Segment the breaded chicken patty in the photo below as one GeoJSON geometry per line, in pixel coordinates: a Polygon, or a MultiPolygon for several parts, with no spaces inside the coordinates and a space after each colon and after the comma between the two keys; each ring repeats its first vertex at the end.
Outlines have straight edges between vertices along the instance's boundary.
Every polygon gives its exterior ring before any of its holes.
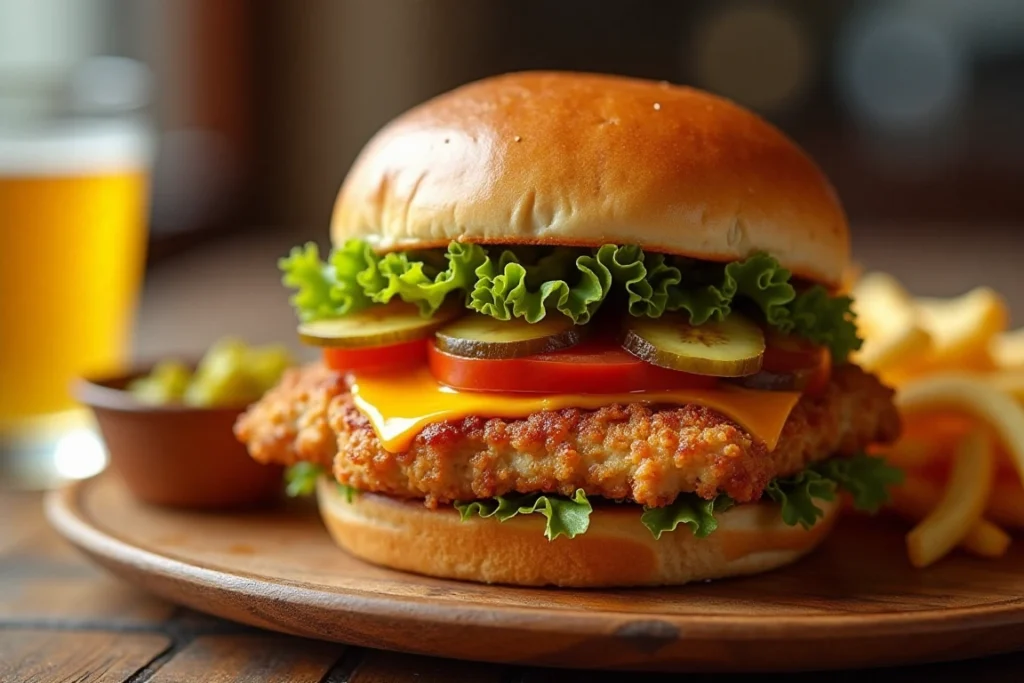
{"type": "Polygon", "coordinates": [[[669,505],[680,492],[694,492],[707,499],[724,492],[740,503],[758,500],[771,478],[798,473],[810,463],[833,456],[854,454],[871,443],[892,441],[899,433],[899,419],[892,402],[892,391],[854,365],[837,367],[823,395],[802,397],[789,417],[776,448],[771,452],[738,425],[716,411],[695,405],[614,404],[595,410],[569,409],[539,412],[522,419],[471,417],[427,426],[404,452],[385,451],[367,418],[354,407],[343,376],[318,364],[289,371],[280,384],[238,420],[235,432],[259,462],[290,464],[306,460],[332,469],[339,482],[364,490],[424,500],[428,506],[511,493],[548,492],[570,495],[578,488],[597,496],[655,506],[669,505]]]}

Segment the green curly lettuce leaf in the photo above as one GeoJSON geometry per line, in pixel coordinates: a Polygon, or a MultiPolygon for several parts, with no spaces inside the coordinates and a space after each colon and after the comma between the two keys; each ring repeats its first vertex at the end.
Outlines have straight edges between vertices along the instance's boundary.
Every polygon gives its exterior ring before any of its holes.
{"type": "Polygon", "coordinates": [[[580,258],[584,264],[607,275],[613,283],[620,286],[627,294],[627,308],[632,315],[645,315],[650,311],[656,311],[664,306],[658,306],[660,298],[667,298],[668,288],[679,279],[678,271],[666,265],[662,258],[657,280],[652,281],[651,274],[645,262],[646,258],[641,248],[635,245],[618,246],[607,244],[600,247],[593,256],[580,258]],[[655,285],[660,290],[656,292],[655,285]]]}
{"type": "Polygon", "coordinates": [[[718,512],[723,512],[734,505],[734,501],[727,495],[720,495],[710,500],[703,499],[692,493],[685,493],[677,496],[676,500],[668,506],[657,508],[645,507],[640,520],[656,539],[660,539],[662,533],[674,531],[680,524],[686,524],[697,538],[705,538],[719,527],[714,514],[718,512]]]}
{"type": "Polygon", "coordinates": [[[359,490],[349,485],[336,482],[337,489],[340,495],[344,498],[347,503],[351,504],[356,496],[359,492],[359,490]]]}
{"type": "MultiPolygon", "coordinates": [[[[290,497],[308,497],[315,493],[318,479],[326,474],[326,470],[322,466],[307,462],[300,462],[290,466],[285,470],[284,477],[286,484],[285,492],[290,497]]],[[[349,485],[336,482],[338,492],[348,503],[352,503],[358,490],[349,485]]]]}
{"type": "Polygon", "coordinates": [[[294,247],[288,256],[279,260],[278,265],[282,273],[282,284],[296,291],[290,300],[300,319],[305,322],[321,319],[342,316],[356,311],[370,303],[358,288],[354,289],[344,285],[340,286],[334,268],[331,264],[321,261],[317,244],[308,243],[302,247],[294,247]],[[348,294],[354,291],[359,291],[360,295],[348,294]]]}
{"type": "Polygon", "coordinates": [[[850,494],[855,508],[870,513],[877,512],[889,499],[888,487],[902,483],[903,471],[891,466],[882,458],[859,454],[854,456],[834,458],[813,465],[793,477],[772,480],[764,492],[782,507],[781,513],[786,524],[794,525],[798,523],[808,529],[823,515],[823,511],[814,503],[815,499],[834,501],[836,491],[841,490],[850,494]]]}
{"type": "Polygon", "coordinates": [[[552,265],[563,260],[567,250],[558,250],[547,263],[543,258],[534,265],[524,265],[512,250],[503,250],[496,261],[488,257],[476,270],[477,280],[470,293],[469,308],[502,321],[518,316],[533,324],[544,318],[549,310],[555,310],[565,315],[578,324],[586,324],[611,290],[612,280],[610,272],[592,256],[584,255],[574,259],[576,270],[572,285],[564,278],[546,279],[543,274],[554,270],[552,265]]]}
{"type": "Polygon", "coordinates": [[[374,262],[375,255],[368,245],[358,240],[349,240],[340,248],[335,249],[331,254],[329,259],[334,280],[332,287],[332,297],[337,300],[342,301],[347,308],[346,313],[356,312],[372,304],[372,299],[358,281],[358,276],[374,262]]]}
{"type": "Polygon", "coordinates": [[[736,306],[757,311],[769,325],[829,347],[837,362],[842,362],[860,346],[849,297],[832,297],[824,287],[816,286],[798,292],[790,281],[792,274],[768,254],[756,254],[744,260],[722,265],[644,252],[639,246],[607,244],[595,249],[525,247],[490,249],[476,244],[450,243],[447,249],[376,254],[365,241],[350,240],[333,252],[327,263],[321,261],[315,244],[297,248],[279,262],[285,284],[296,290],[291,301],[303,321],[341,316],[375,304],[384,304],[396,297],[418,306],[424,317],[433,314],[450,295],[464,296],[467,308],[503,321],[520,317],[534,324],[550,313],[564,315],[577,324],[586,324],[614,291],[623,296],[630,315],[658,318],[667,311],[686,311],[693,325],[725,319],[736,306]]]}
{"type": "Polygon", "coordinates": [[[861,348],[862,341],[858,335],[852,306],[852,298],[845,296],[832,297],[821,285],[815,285],[799,294],[788,308],[790,325],[784,331],[803,337],[830,349],[834,360],[844,362],[852,352],[861,348]]]}
{"type": "Polygon", "coordinates": [[[789,317],[789,306],[796,296],[795,288],[789,283],[791,272],[781,267],[775,259],[765,254],[756,254],[745,260],[727,264],[724,268],[724,279],[722,289],[730,299],[742,297],[752,302],[762,313],[769,324],[778,327],[783,326],[789,317]]]}
{"type": "Polygon", "coordinates": [[[877,512],[889,499],[889,487],[901,484],[904,479],[904,473],[899,469],[888,464],[884,458],[860,454],[852,457],[834,458],[814,465],[813,469],[825,478],[836,482],[838,488],[850,494],[853,504],[857,509],[871,513],[877,512]]]}
{"type": "MultiPolygon", "coordinates": [[[[816,504],[817,500],[834,501],[839,490],[850,493],[856,508],[874,513],[888,500],[888,487],[902,482],[902,472],[886,463],[884,459],[861,454],[856,456],[834,458],[814,465],[791,477],[773,479],[765,489],[765,495],[780,505],[780,513],[786,525],[810,528],[824,516],[824,511],[816,504]]],[[[561,535],[572,538],[587,531],[592,507],[581,488],[570,498],[553,494],[516,494],[469,502],[458,502],[454,504],[464,522],[474,516],[505,521],[518,515],[539,512],[547,518],[545,536],[551,540],[561,535]]],[[[695,537],[704,538],[718,529],[717,515],[735,506],[735,501],[724,493],[711,500],[703,499],[692,493],[682,493],[668,506],[654,508],[645,506],[639,520],[657,540],[666,532],[674,532],[682,523],[695,537]]]]}
{"type": "Polygon", "coordinates": [[[414,252],[392,252],[379,257],[371,254],[365,269],[357,275],[356,280],[368,298],[377,303],[387,303],[397,296],[406,302],[417,305],[422,315],[430,316],[442,305],[449,294],[469,291],[477,279],[476,271],[487,259],[485,249],[480,245],[451,242],[444,255],[446,267],[440,268],[436,254],[422,254],[414,252]]]}
{"type": "Polygon", "coordinates": [[[645,254],[639,246],[606,244],[591,253],[568,258],[576,250],[560,249],[553,252],[559,263],[575,265],[556,272],[544,258],[534,264],[526,262],[510,250],[503,251],[496,261],[490,257],[477,271],[478,280],[471,293],[469,307],[478,312],[503,320],[520,317],[532,323],[541,320],[550,311],[556,311],[572,319],[575,324],[586,324],[614,289],[624,292],[628,311],[635,316],[659,317],[667,310],[686,310],[697,325],[711,318],[722,319],[728,314],[730,297],[714,286],[683,286],[683,273],[662,254],[645,254]]]}
{"type": "Polygon", "coordinates": [[[662,254],[651,253],[644,255],[643,264],[646,273],[644,279],[633,283],[627,283],[626,287],[628,294],[628,309],[631,315],[637,316],[658,317],[666,310],[679,310],[684,303],[680,297],[672,298],[673,293],[683,291],[678,286],[682,279],[682,271],[670,262],[669,258],[662,254]]]}
{"type": "Polygon", "coordinates": [[[697,305],[674,307],[670,306],[668,310],[686,309],[690,314],[692,324],[701,325],[709,319],[722,320],[730,313],[734,301],[746,302],[758,310],[768,324],[784,333],[797,335],[829,348],[836,362],[845,362],[851,352],[860,348],[861,342],[858,336],[850,298],[843,296],[832,297],[823,286],[815,285],[799,293],[790,282],[791,272],[783,267],[772,257],[763,253],[754,255],[743,261],[730,263],[721,268],[721,274],[715,274],[713,268],[697,266],[703,272],[695,279],[713,282],[702,287],[691,286],[682,289],[681,297],[697,298],[697,305]]]}
{"type": "Polygon", "coordinates": [[[810,528],[824,515],[824,511],[815,504],[814,500],[834,501],[837,485],[835,481],[828,479],[811,469],[807,469],[790,478],[772,480],[765,489],[765,494],[781,506],[781,516],[786,524],[792,526],[799,524],[805,528],[810,528]]]}
{"type": "MultiPolygon", "coordinates": [[[[685,310],[688,314],[691,324],[699,326],[710,320],[721,321],[725,319],[731,311],[731,298],[715,285],[705,285],[694,287],[684,288],[678,287],[669,291],[668,301],[664,310],[673,311],[685,310]]],[[[660,317],[660,313],[648,317],[660,317]]]]}
{"type": "Polygon", "coordinates": [[[457,502],[453,506],[458,510],[463,522],[476,515],[482,518],[495,518],[502,522],[506,521],[518,515],[538,513],[546,517],[545,536],[549,540],[554,540],[563,534],[570,539],[587,531],[592,507],[583,490],[579,488],[571,498],[561,496],[540,494],[516,494],[467,503],[457,502]]]}
{"type": "Polygon", "coordinates": [[[324,474],[324,470],[321,466],[307,462],[300,462],[290,466],[285,470],[284,477],[286,484],[286,494],[290,497],[303,497],[312,495],[315,491],[318,478],[324,474]]]}

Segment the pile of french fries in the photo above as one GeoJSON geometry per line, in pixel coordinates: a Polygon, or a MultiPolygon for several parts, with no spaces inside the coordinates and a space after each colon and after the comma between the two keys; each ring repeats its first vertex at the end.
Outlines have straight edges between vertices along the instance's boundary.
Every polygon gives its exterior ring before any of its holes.
{"type": "Polygon", "coordinates": [[[895,278],[883,273],[866,273],[852,287],[858,326],[865,342],[855,361],[897,389],[896,401],[904,420],[904,434],[898,442],[878,452],[906,472],[906,482],[893,492],[892,509],[915,524],[905,540],[912,565],[925,568],[958,547],[982,557],[1003,557],[1012,541],[1007,531],[1024,529],[1024,329],[1007,331],[1007,309],[998,293],[983,287],[951,299],[912,298],[895,278]]]}

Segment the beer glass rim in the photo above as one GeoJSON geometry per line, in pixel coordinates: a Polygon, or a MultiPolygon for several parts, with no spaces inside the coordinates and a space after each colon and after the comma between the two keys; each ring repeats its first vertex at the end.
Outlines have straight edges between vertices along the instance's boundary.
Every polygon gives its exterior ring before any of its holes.
{"type": "Polygon", "coordinates": [[[60,176],[136,170],[146,170],[152,161],[152,136],[141,122],[129,119],[83,119],[69,119],[26,126],[6,126],[0,121],[0,177],[60,176]]]}

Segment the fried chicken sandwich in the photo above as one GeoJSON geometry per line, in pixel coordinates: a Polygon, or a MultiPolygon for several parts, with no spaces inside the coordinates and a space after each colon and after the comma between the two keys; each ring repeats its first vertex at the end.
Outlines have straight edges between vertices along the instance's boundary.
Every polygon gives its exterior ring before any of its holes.
{"type": "Polygon", "coordinates": [[[860,343],[842,280],[849,267],[848,223],[833,190],[817,166],[776,128],[729,101],[694,89],[620,77],[563,73],[520,73],[474,82],[420,105],[388,124],[364,148],[342,186],[332,218],[332,251],[322,257],[315,245],[300,246],[280,262],[306,342],[323,348],[322,362],[294,370],[239,420],[235,431],[257,461],[292,465],[290,486],[298,491],[313,482],[325,524],[340,547],[372,563],[433,576],[521,585],[612,586],[671,584],[765,571],[795,561],[825,539],[845,498],[861,509],[876,510],[900,474],[864,451],[896,437],[900,426],[890,390],[848,360],[860,343]]]}

